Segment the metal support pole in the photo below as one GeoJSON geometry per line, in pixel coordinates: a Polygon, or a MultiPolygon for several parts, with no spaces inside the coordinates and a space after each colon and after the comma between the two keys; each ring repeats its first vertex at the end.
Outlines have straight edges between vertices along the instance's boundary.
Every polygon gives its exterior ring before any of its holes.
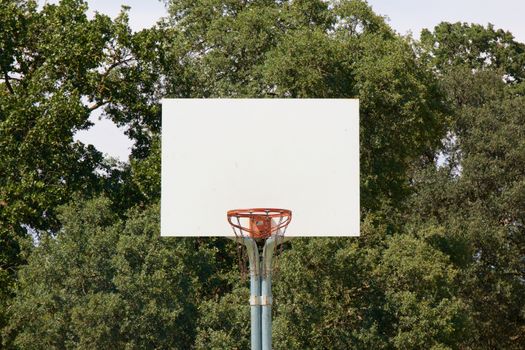
{"type": "Polygon", "coordinates": [[[256,241],[249,237],[244,237],[243,242],[246,247],[249,260],[250,272],[250,295],[251,317],[251,350],[272,350],[272,305],[273,299],[271,290],[272,282],[272,262],[273,256],[277,242],[275,236],[270,236],[265,242],[263,249],[262,256],[260,255],[256,241]]]}
{"type": "Polygon", "coordinates": [[[261,289],[262,327],[262,350],[272,350],[272,294],[271,290],[272,278],[272,260],[275,249],[276,240],[276,236],[271,236],[266,241],[263,249],[263,253],[261,261],[262,263],[261,289]]]}
{"type": "Polygon", "coordinates": [[[256,241],[249,237],[244,237],[243,241],[246,247],[249,260],[250,276],[250,295],[251,317],[251,350],[261,350],[261,307],[260,296],[261,286],[260,282],[261,278],[260,260],[259,253],[256,241]]]}

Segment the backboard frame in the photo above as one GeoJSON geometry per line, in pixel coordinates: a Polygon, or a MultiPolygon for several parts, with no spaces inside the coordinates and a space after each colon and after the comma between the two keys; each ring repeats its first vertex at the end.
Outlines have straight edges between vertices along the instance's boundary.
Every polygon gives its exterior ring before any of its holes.
{"type": "Polygon", "coordinates": [[[359,101],[354,99],[163,99],[162,104],[162,163],[161,236],[235,236],[226,218],[227,210],[251,207],[278,207],[292,210],[294,217],[287,231],[288,237],[309,236],[359,236],[359,101]]]}

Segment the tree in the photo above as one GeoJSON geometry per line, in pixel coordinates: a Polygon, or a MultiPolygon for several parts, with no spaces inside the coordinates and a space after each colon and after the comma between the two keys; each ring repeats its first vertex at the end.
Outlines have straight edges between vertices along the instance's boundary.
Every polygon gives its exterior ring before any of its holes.
{"type": "Polygon", "coordinates": [[[167,239],[158,237],[158,203],[160,183],[159,97],[334,97],[360,97],[361,107],[362,238],[356,239],[296,239],[287,245],[279,259],[275,286],[274,330],[275,348],[366,348],[391,349],[520,348],[524,335],[523,202],[523,100],[520,65],[522,47],[506,33],[489,27],[441,24],[434,32],[424,32],[420,45],[398,36],[363,1],[289,1],[169,0],[169,16],[153,28],[132,34],[123,15],[113,22],[101,14],[87,21],[83,2],[70,0],[37,11],[34,2],[17,2],[3,10],[19,19],[6,22],[6,29],[24,34],[3,37],[2,49],[17,59],[7,60],[8,75],[0,87],[7,107],[0,106],[0,130],[16,136],[0,140],[0,160],[19,173],[0,173],[0,192],[4,198],[0,219],[8,223],[11,246],[1,252],[17,264],[27,258],[27,265],[21,268],[12,300],[7,300],[9,323],[4,329],[3,346],[23,348],[244,348],[248,340],[248,284],[239,281],[233,242],[222,239],[167,239]],[[91,108],[104,109],[105,116],[128,128],[128,134],[137,142],[130,164],[118,168],[94,150],[71,142],[72,131],[87,126],[91,108]],[[41,233],[32,250],[21,250],[11,231],[20,230],[21,224],[30,225],[41,233]],[[17,194],[25,199],[36,195],[35,203],[20,199],[20,212],[9,206],[17,194]],[[41,29],[56,23],[62,26],[51,35],[41,29]],[[94,45],[74,46],[94,36],[94,45]],[[22,92],[28,101],[9,97],[22,92]],[[22,67],[34,65],[39,76],[22,67]],[[63,41],[70,50],[59,49],[63,41]],[[51,174],[39,178],[43,169],[51,174]]]}
{"type": "Polygon", "coordinates": [[[130,210],[126,222],[119,219],[112,210],[110,201],[103,197],[86,201],[78,200],[73,204],[61,209],[59,218],[64,225],[56,238],[45,236],[28,260],[28,264],[20,269],[15,297],[9,305],[10,322],[5,331],[7,340],[12,340],[14,345],[24,349],[60,349],[169,348],[184,349],[194,342],[196,325],[200,313],[197,307],[199,299],[209,285],[214,268],[211,264],[212,252],[205,245],[197,246],[194,240],[161,238],[159,234],[159,206],[155,205],[144,211],[130,210]]]}
{"type": "MultiPolygon", "coordinates": [[[[45,4],[40,11],[35,0],[5,0],[0,3],[1,32],[0,37],[0,240],[2,247],[0,251],[0,326],[4,323],[3,316],[4,302],[11,295],[9,289],[16,277],[17,266],[24,263],[23,244],[31,233],[55,234],[61,225],[56,215],[56,207],[70,201],[76,193],[89,197],[103,192],[113,199],[114,209],[121,212],[146,199],[133,180],[129,166],[116,166],[92,146],[73,141],[74,132],[91,127],[90,117],[105,108],[105,114],[118,123],[129,123],[128,134],[137,141],[136,156],[146,155],[143,150],[149,139],[145,137],[149,132],[142,121],[153,117],[158,122],[158,107],[154,102],[153,85],[156,81],[138,57],[144,54],[148,42],[144,34],[136,40],[129,28],[125,11],[113,21],[108,16],[97,14],[91,20],[86,17],[87,3],[80,0],[64,0],[57,4],[45,4]]],[[[155,123],[148,123],[152,129],[155,123]]]]}
{"type": "Polygon", "coordinates": [[[437,26],[434,33],[427,32],[427,37],[435,38],[436,42],[430,47],[429,56],[434,57],[448,101],[453,111],[449,136],[443,148],[445,163],[441,168],[430,167],[419,172],[414,181],[417,194],[413,200],[411,220],[417,221],[419,226],[430,221],[443,226],[447,231],[440,244],[441,248],[460,269],[460,286],[458,294],[468,306],[472,319],[472,334],[465,346],[487,349],[495,347],[518,350],[523,342],[525,319],[521,299],[525,291],[524,258],[525,254],[523,192],[524,164],[523,125],[523,97],[519,89],[521,82],[520,72],[507,63],[521,60],[518,49],[523,45],[511,41],[511,36],[507,35],[505,45],[494,42],[494,32],[502,36],[503,31],[494,31],[492,27],[442,24],[437,26]],[[475,57],[496,55],[499,60],[489,60],[480,65],[478,61],[465,59],[464,52],[470,52],[475,57]],[[448,62],[438,60],[447,47],[462,47],[459,52],[451,50],[448,62]],[[442,28],[455,29],[444,36],[442,28]]]}
{"type": "Polygon", "coordinates": [[[525,77],[525,44],[517,42],[510,32],[495,28],[490,24],[485,27],[479,24],[455,23],[442,22],[436,26],[432,32],[425,28],[421,34],[421,44],[424,48],[424,52],[429,54],[433,67],[439,69],[450,67],[466,66],[476,70],[483,69],[498,69],[505,72],[505,79],[509,82],[522,82],[525,77]]]}
{"type": "MultiPolygon", "coordinates": [[[[272,1],[239,2],[213,0],[200,2],[188,1],[169,1],[170,16],[161,28],[166,31],[165,58],[159,64],[166,77],[166,92],[169,97],[296,97],[359,97],[361,101],[361,153],[362,204],[363,212],[375,212],[364,242],[375,242],[374,257],[367,258],[359,249],[366,248],[349,240],[326,242],[322,240],[296,241],[288,254],[283,255],[281,268],[291,281],[281,280],[276,282],[276,299],[283,304],[276,307],[276,330],[283,329],[276,334],[276,347],[320,347],[345,348],[349,346],[394,347],[394,337],[398,329],[393,323],[397,311],[405,306],[400,302],[387,311],[383,280],[390,271],[374,272],[387,245],[383,240],[398,229],[390,227],[374,228],[381,217],[387,217],[391,208],[402,204],[410,190],[408,169],[419,159],[433,153],[445,131],[443,97],[432,74],[419,61],[409,42],[395,35],[379,16],[375,15],[365,2],[357,1],[344,1],[333,4],[317,1],[276,2],[272,1]],[[354,257],[364,264],[363,270],[347,276],[350,261],[344,257],[354,257]],[[322,283],[317,285],[308,278],[300,279],[298,271],[309,277],[321,275],[322,283]],[[289,300],[298,295],[311,304],[303,306],[289,300]],[[348,303],[341,304],[338,298],[343,290],[348,296],[348,303]],[[342,260],[332,266],[332,257],[339,254],[342,260]],[[311,256],[320,251],[326,253],[321,257],[311,256]],[[365,305],[373,305],[367,313],[365,305]]],[[[234,293],[227,292],[203,303],[206,314],[200,320],[198,346],[229,347],[238,344],[238,334],[231,332],[231,327],[247,332],[241,325],[243,318],[240,298],[244,289],[234,288],[234,293]]],[[[438,330],[422,329],[415,331],[420,339],[431,340],[437,345],[450,344],[446,337],[455,338],[459,334],[446,328],[464,329],[459,315],[463,310],[462,303],[451,296],[450,304],[432,299],[432,303],[407,315],[424,318],[438,330]],[[443,318],[437,316],[442,310],[443,318]]],[[[444,256],[436,269],[443,273],[447,286],[455,280],[448,276],[449,264],[444,256]]],[[[424,291],[430,293],[439,288],[437,282],[424,291]]],[[[429,255],[443,256],[431,246],[429,255]]],[[[416,298],[415,303],[424,299],[422,291],[416,298]]],[[[419,270],[418,278],[423,279],[424,271],[419,270]]],[[[390,223],[396,224],[396,218],[390,217],[390,223]]],[[[401,345],[409,341],[397,340],[401,345]]],[[[418,249],[415,243],[412,252],[418,249]]]]}
{"type": "Polygon", "coordinates": [[[465,307],[455,293],[457,270],[450,262],[448,257],[433,246],[431,237],[440,233],[435,231],[413,232],[392,236],[385,240],[386,225],[377,228],[370,217],[363,225],[360,239],[303,239],[297,242],[281,258],[278,278],[275,284],[276,316],[274,331],[279,347],[294,349],[312,348],[317,349],[325,348],[336,349],[363,348],[385,349],[390,348],[416,349],[425,348],[443,348],[456,345],[468,329],[468,319],[465,315],[465,307]]]}
{"type": "Polygon", "coordinates": [[[169,97],[230,97],[361,98],[361,143],[362,203],[365,210],[375,210],[385,201],[400,203],[408,191],[407,170],[414,160],[437,147],[445,129],[441,96],[432,75],[420,65],[408,42],[394,34],[381,17],[375,15],[367,4],[361,1],[343,1],[331,4],[321,1],[251,1],[245,2],[214,0],[210,1],[168,1],[170,16],[165,24],[167,53],[163,68],[166,75],[166,92],[169,97]]]}

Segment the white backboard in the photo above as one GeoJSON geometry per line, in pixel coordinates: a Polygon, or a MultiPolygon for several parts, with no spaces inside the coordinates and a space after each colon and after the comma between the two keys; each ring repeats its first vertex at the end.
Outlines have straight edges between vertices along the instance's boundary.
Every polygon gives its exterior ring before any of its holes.
{"type": "Polygon", "coordinates": [[[227,210],[264,207],[290,209],[294,215],[286,233],[287,236],[358,236],[360,219],[359,190],[359,101],[354,99],[164,99],[162,103],[162,163],[161,236],[234,236],[233,231],[227,221],[227,210]]]}

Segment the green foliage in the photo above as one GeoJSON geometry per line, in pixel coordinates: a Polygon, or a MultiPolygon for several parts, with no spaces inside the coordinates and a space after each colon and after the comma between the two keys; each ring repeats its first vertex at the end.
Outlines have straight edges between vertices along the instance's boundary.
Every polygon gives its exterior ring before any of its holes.
{"type": "Polygon", "coordinates": [[[89,22],[83,14],[84,7],[79,1],[68,1],[59,6],[47,6],[42,12],[36,12],[36,1],[2,1],[0,8],[1,27],[0,32],[0,66],[2,80],[0,84],[0,233],[2,245],[0,251],[0,274],[2,281],[0,288],[0,325],[3,325],[4,303],[10,295],[9,289],[16,276],[17,266],[24,262],[19,241],[25,239],[27,228],[57,229],[59,225],[55,213],[56,206],[67,202],[73,192],[91,192],[97,183],[93,171],[103,156],[93,148],[72,141],[74,131],[88,126],[89,110],[80,100],[91,88],[86,82],[90,71],[98,66],[105,41],[108,18],[103,16],[89,22]]]}
{"type": "Polygon", "coordinates": [[[141,194],[147,201],[152,202],[160,200],[160,185],[161,181],[160,177],[161,173],[161,155],[160,138],[158,137],[152,141],[148,156],[145,158],[139,160],[135,159],[131,161],[131,177],[133,184],[137,187],[141,194]]]}
{"type": "Polygon", "coordinates": [[[196,249],[193,240],[159,238],[158,205],[140,213],[133,209],[125,223],[117,219],[108,200],[98,199],[85,202],[80,201],[62,210],[61,219],[64,226],[56,238],[45,236],[29,259],[28,264],[21,269],[15,297],[10,306],[10,323],[6,330],[7,338],[20,348],[43,349],[76,348],[80,349],[151,348],[175,348],[182,349],[193,342],[198,317],[197,306],[203,282],[208,280],[211,271],[210,254],[207,249],[196,249]]]}
{"type": "Polygon", "coordinates": [[[19,12],[17,42],[6,41],[2,45],[10,45],[6,49],[12,55],[3,57],[4,80],[0,87],[0,190],[3,206],[1,221],[17,225],[24,224],[41,229],[56,228],[57,224],[53,211],[57,204],[64,203],[73,191],[91,191],[95,178],[92,172],[102,157],[95,149],[72,141],[74,131],[88,126],[89,111],[80,98],[92,88],[85,83],[91,70],[100,64],[100,55],[103,50],[108,23],[106,18],[101,17],[89,22],[83,14],[83,8],[77,1],[70,1],[58,6],[49,6],[39,13],[35,12],[35,4],[31,2],[16,4],[12,2],[7,8],[16,8],[19,12]],[[92,45],[83,45],[90,41],[92,45]]]}
{"type": "Polygon", "coordinates": [[[525,265],[525,152],[524,45],[515,41],[510,33],[487,26],[443,23],[422,33],[419,44],[398,36],[362,1],[298,1],[168,0],[169,16],[155,27],[133,34],[128,27],[126,10],[114,20],[99,14],[88,20],[85,1],[65,0],[38,10],[35,1],[0,1],[0,63],[2,79],[0,87],[0,325],[4,349],[114,348],[244,349],[249,346],[248,282],[239,280],[234,243],[224,239],[171,239],[159,237],[160,155],[160,97],[360,98],[361,107],[361,191],[362,221],[360,238],[296,239],[287,244],[279,257],[274,286],[274,347],[296,349],[521,349],[525,335],[525,265]],[[73,141],[73,132],[90,127],[89,117],[96,109],[126,129],[136,144],[129,165],[105,159],[95,148],[73,141]],[[28,230],[35,233],[36,242],[29,242],[28,230]]]}
{"type": "Polygon", "coordinates": [[[514,82],[522,82],[525,77],[525,44],[517,42],[510,32],[495,28],[490,24],[485,27],[479,24],[455,23],[442,22],[435,27],[433,33],[425,28],[421,34],[421,43],[430,57],[433,67],[440,69],[450,67],[465,66],[475,69],[502,69],[506,74],[506,80],[514,82]]]}
{"type": "Polygon", "coordinates": [[[424,152],[433,152],[445,130],[442,99],[433,76],[418,63],[415,53],[405,40],[394,35],[390,28],[363,1],[343,1],[330,4],[320,1],[250,1],[246,2],[215,0],[201,1],[168,1],[170,16],[166,26],[168,60],[160,67],[167,73],[166,90],[169,97],[232,97],[361,98],[361,141],[362,205],[367,210],[376,210],[384,200],[399,204],[408,192],[407,169],[424,152]]]}
{"type": "Polygon", "coordinates": [[[2,18],[18,18],[8,25],[2,36],[2,60],[3,80],[0,87],[0,197],[2,208],[0,221],[17,226],[23,224],[37,229],[56,230],[59,226],[54,210],[59,205],[69,201],[73,193],[93,194],[104,190],[104,183],[94,170],[111,172],[101,153],[91,146],[72,141],[74,132],[91,126],[89,119],[93,111],[106,106],[106,114],[118,123],[127,123],[129,135],[137,141],[136,154],[145,153],[140,149],[147,143],[143,135],[158,129],[158,105],[154,104],[153,84],[158,80],[151,77],[152,73],[140,64],[140,57],[148,46],[148,34],[132,35],[127,24],[127,16],[124,12],[112,22],[109,17],[98,14],[91,20],[86,17],[87,4],[80,0],[65,0],[56,5],[46,5],[38,12],[34,1],[4,1],[2,18]]]}
{"type": "Polygon", "coordinates": [[[293,243],[292,248],[279,258],[279,271],[274,283],[275,311],[274,331],[276,347],[296,349],[313,348],[325,348],[329,345],[331,349],[366,348],[385,348],[389,340],[384,335],[383,325],[387,323],[382,321],[387,317],[380,306],[384,296],[372,278],[373,265],[381,258],[377,247],[362,246],[354,239],[302,239],[293,243]]]}
{"type": "MultiPolygon", "coordinates": [[[[39,11],[36,0],[16,1],[2,0],[0,8],[0,75],[0,234],[2,245],[0,252],[0,274],[3,282],[0,287],[0,299],[5,300],[10,296],[9,289],[16,276],[17,267],[24,262],[19,241],[24,240],[34,229],[54,233],[62,226],[56,215],[56,207],[70,201],[75,194],[89,197],[105,192],[113,201],[114,209],[121,213],[144,199],[131,178],[129,167],[119,167],[104,159],[102,154],[93,147],[73,140],[74,132],[91,127],[90,116],[104,106],[108,109],[106,115],[120,123],[119,111],[123,110],[137,122],[129,125],[129,134],[137,140],[137,155],[146,142],[141,135],[149,133],[138,119],[139,112],[146,118],[152,113],[145,105],[151,106],[155,96],[145,93],[154,80],[141,71],[138,55],[142,50],[134,46],[125,11],[113,21],[107,16],[98,14],[88,20],[86,2],[81,0],[64,0],[57,4],[46,4],[39,11]],[[137,80],[144,80],[145,84],[137,84],[137,80]]],[[[3,306],[0,310],[0,326],[3,312],[3,306]]]]}
{"type": "Polygon", "coordinates": [[[352,348],[392,348],[413,349],[454,346],[461,340],[467,330],[468,318],[464,316],[466,308],[455,294],[458,270],[454,268],[447,256],[426,241],[430,233],[396,235],[377,245],[377,236],[384,236],[385,227],[375,227],[370,220],[363,224],[360,239],[302,239],[294,242],[293,247],[280,258],[280,271],[275,285],[276,317],[274,328],[277,347],[294,349],[315,348],[345,349],[352,348]]]}
{"type": "Polygon", "coordinates": [[[522,297],[525,293],[524,252],[525,245],[523,181],[525,177],[524,114],[524,99],[515,87],[521,80],[522,71],[513,69],[509,62],[520,61],[522,44],[513,42],[510,34],[496,40],[492,34],[503,35],[503,31],[495,31],[490,27],[441,24],[431,36],[438,42],[428,53],[438,59],[447,46],[462,47],[461,51],[450,50],[448,62],[436,61],[442,75],[441,81],[454,112],[451,127],[443,149],[445,163],[441,169],[426,168],[419,172],[413,181],[418,194],[414,197],[410,219],[420,225],[424,222],[435,222],[447,228],[447,236],[440,240],[440,249],[450,257],[459,270],[458,295],[468,307],[473,323],[470,338],[464,342],[466,347],[485,349],[495,348],[520,349],[523,343],[525,319],[522,297]],[[482,51],[501,58],[483,63],[463,57],[467,51],[477,57],[482,51]],[[443,28],[455,29],[443,37],[443,28]],[[513,80],[503,79],[511,75],[513,80]]]}
{"type": "Polygon", "coordinates": [[[245,286],[239,285],[227,294],[204,300],[199,306],[201,314],[198,322],[195,348],[200,350],[209,349],[219,350],[224,349],[248,349],[250,346],[250,305],[245,301],[249,300],[249,289],[245,286]]]}
{"type": "Polygon", "coordinates": [[[383,260],[377,268],[384,279],[384,286],[386,302],[384,306],[392,316],[395,327],[396,333],[392,338],[392,343],[396,348],[407,349],[416,349],[427,348],[438,349],[455,348],[468,334],[470,325],[467,309],[462,300],[457,295],[458,270],[450,263],[449,257],[428,243],[425,236],[435,234],[431,232],[423,232],[421,237],[417,235],[401,235],[393,237],[383,255],[383,260]]]}

